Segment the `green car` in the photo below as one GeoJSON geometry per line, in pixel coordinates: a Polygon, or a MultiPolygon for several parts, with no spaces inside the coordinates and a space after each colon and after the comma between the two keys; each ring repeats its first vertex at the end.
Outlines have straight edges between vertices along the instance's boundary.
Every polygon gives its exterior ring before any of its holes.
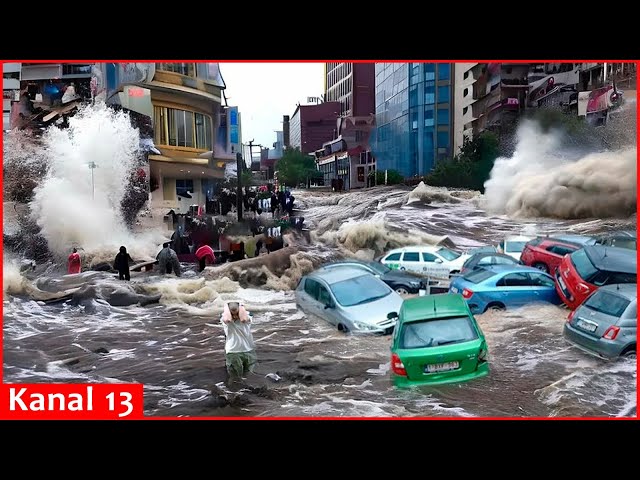
{"type": "Polygon", "coordinates": [[[489,373],[488,350],[484,335],[462,295],[458,294],[436,294],[404,300],[392,339],[391,354],[391,367],[394,384],[399,387],[406,387],[420,385],[434,385],[465,381],[485,376],[489,373]]]}

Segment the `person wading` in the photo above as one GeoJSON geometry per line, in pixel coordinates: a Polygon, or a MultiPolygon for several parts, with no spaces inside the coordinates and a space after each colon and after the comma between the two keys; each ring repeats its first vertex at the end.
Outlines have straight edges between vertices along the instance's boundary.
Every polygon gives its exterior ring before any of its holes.
{"type": "Polygon", "coordinates": [[[199,271],[202,272],[205,268],[207,263],[211,264],[215,264],[215,255],[213,250],[210,246],[205,244],[201,246],[196,250],[195,255],[198,260],[199,264],[199,271]]]}
{"type": "Polygon", "coordinates": [[[237,383],[249,373],[253,371],[257,361],[257,356],[255,352],[255,345],[251,329],[251,318],[243,305],[236,302],[230,302],[225,305],[221,320],[224,330],[226,340],[225,343],[225,358],[229,384],[237,383]]]}
{"type": "Polygon", "coordinates": [[[172,248],[171,250],[170,242],[165,242],[163,245],[163,249],[159,252],[156,258],[158,261],[159,269],[161,274],[168,274],[175,273],[176,276],[181,277],[181,268],[177,254],[172,248]]]}
{"type": "Polygon", "coordinates": [[[81,260],[80,256],[77,252],[77,248],[73,248],[72,252],[68,258],[68,274],[76,274],[81,273],[81,260]]]}
{"type": "Polygon", "coordinates": [[[113,266],[115,270],[118,270],[120,280],[125,280],[129,281],[130,277],[129,262],[133,263],[133,260],[127,252],[126,247],[121,246],[118,253],[115,258],[113,266]]]}

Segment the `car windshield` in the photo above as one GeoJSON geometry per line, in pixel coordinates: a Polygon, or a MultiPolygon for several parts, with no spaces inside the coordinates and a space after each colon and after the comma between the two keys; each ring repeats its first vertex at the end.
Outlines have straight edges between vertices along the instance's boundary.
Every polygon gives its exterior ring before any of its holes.
{"type": "Polygon", "coordinates": [[[576,270],[579,275],[584,281],[588,281],[598,273],[598,269],[596,268],[588,257],[586,252],[584,249],[580,249],[570,255],[571,260],[576,270]]]}
{"type": "Polygon", "coordinates": [[[354,306],[372,302],[378,299],[388,296],[392,291],[389,287],[375,277],[368,274],[338,282],[330,286],[337,301],[341,306],[346,307],[354,306]]]}
{"type": "Polygon", "coordinates": [[[495,273],[491,271],[484,269],[477,269],[463,276],[463,279],[475,284],[479,283],[495,275],[495,273]]]}
{"type": "Polygon", "coordinates": [[[383,275],[391,271],[391,269],[380,263],[376,262],[370,262],[366,264],[372,269],[379,275],[383,275]]]}
{"type": "Polygon", "coordinates": [[[460,257],[461,255],[462,254],[453,251],[446,248],[440,248],[436,253],[448,261],[452,261],[460,257]]]}
{"type": "Polygon", "coordinates": [[[403,329],[399,348],[408,349],[434,347],[442,345],[461,343],[473,340],[479,338],[476,332],[468,317],[455,317],[442,319],[413,322],[406,324],[403,329]]]}
{"type": "Polygon", "coordinates": [[[505,250],[506,252],[515,253],[519,253],[523,251],[524,247],[527,242],[525,241],[507,241],[506,244],[505,250]]]}
{"type": "Polygon", "coordinates": [[[602,290],[598,290],[588,298],[584,305],[589,308],[604,314],[616,317],[621,317],[624,312],[631,302],[628,299],[602,290]]]}

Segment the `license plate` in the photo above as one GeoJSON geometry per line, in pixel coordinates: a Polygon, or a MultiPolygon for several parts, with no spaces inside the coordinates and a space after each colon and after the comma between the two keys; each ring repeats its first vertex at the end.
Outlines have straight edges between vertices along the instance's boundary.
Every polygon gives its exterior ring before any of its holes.
{"type": "Polygon", "coordinates": [[[451,287],[451,292],[455,293],[459,293],[459,289],[456,287],[451,287]]]}
{"type": "Polygon", "coordinates": [[[592,333],[596,331],[597,327],[597,324],[596,324],[582,319],[578,319],[576,325],[580,328],[587,331],[592,333]]]}
{"type": "Polygon", "coordinates": [[[454,362],[450,362],[439,364],[430,364],[425,366],[425,373],[431,373],[447,371],[454,370],[459,368],[459,362],[455,361],[454,362]]]}

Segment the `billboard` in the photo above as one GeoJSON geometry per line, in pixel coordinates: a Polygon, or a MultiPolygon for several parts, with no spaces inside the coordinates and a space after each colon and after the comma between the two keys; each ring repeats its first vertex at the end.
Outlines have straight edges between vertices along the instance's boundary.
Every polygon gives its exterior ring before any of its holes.
{"type": "Polygon", "coordinates": [[[229,107],[229,114],[228,119],[230,136],[229,138],[230,144],[234,144],[236,145],[240,143],[239,138],[239,132],[238,111],[238,107],[229,107]]]}

